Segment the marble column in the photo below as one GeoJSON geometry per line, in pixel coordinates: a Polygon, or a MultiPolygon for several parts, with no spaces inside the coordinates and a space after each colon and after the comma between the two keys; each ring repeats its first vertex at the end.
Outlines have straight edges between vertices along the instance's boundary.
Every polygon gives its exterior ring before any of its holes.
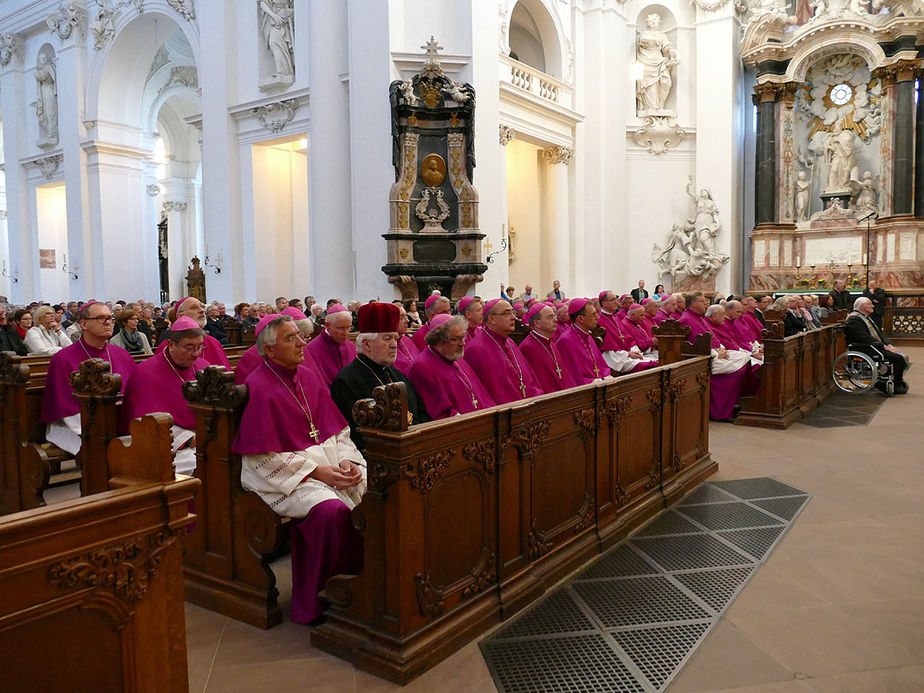
{"type": "Polygon", "coordinates": [[[895,77],[896,102],[893,130],[893,215],[904,215],[913,213],[913,179],[915,154],[914,149],[914,118],[915,112],[914,95],[915,61],[901,61],[890,67],[895,77]]]}
{"type": "Polygon", "coordinates": [[[916,130],[915,143],[915,163],[914,167],[916,180],[914,186],[914,212],[916,217],[920,218],[924,217],[924,72],[918,71],[917,76],[916,130]]]}
{"type": "Polygon", "coordinates": [[[549,275],[560,281],[566,292],[573,290],[574,283],[571,271],[571,235],[569,181],[569,166],[573,160],[574,152],[570,148],[558,146],[543,150],[543,155],[549,166],[546,224],[546,246],[551,252],[545,264],[549,275]]]}
{"type": "Polygon", "coordinates": [[[755,189],[755,225],[777,223],[776,213],[777,207],[776,201],[777,117],[777,100],[780,92],[778,85],[769,83],[755,85],[754,90],[753,102],[758,108],[755,189]]]}

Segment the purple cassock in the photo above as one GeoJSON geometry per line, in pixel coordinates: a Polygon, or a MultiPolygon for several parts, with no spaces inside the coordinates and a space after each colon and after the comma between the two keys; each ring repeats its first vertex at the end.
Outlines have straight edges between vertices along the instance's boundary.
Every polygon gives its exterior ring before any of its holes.
{"type": "Polygon", "coordinates": [[[654,321],[653,317],[648,317],[647,315],[642,319],[641,327],[645,330],[649,337],[653,336],[653,328],[659,324],[654,321]]]}
{"type": "Polygon", "coordinates": [[[394,365],[398,370],[407,375],[409,369],[411,364],[418,354],[419,350],[414,343],[412,339],[406,335],[401,335],[397,343],[397,356],[394,365]]]}
{"type": "Polygon", "coordinates": [[[427,344],[425,338],[430,329],[429,324],[424,324],[413,333],[412,340],[420,353],[427,348],[427,344]]]}
{"type": "Polygon", "coordinates": [[[756,341],[762,344],[762,332],[764,328],[763,325],[753,312],[744,312],[736,322],[741,322],[739,331],[743,333],[745,328],[750,336],[750,342],[756,341]]]}
{"type": "Polygon", "coordinates": [[[164,350],[142,362],[137,366],[125,389],[120,417],[120,431],[127,434],[130,421],[150,413],[165,412],[172,416],[175,425],[188,430],[195,430],[195,417],[182,393],[182,383],[194,380],[197,372],[213,364],[200,357],[191,368],[182,368],[170,360],[168,351],[164,350]]]}
{"type": "Polygon", "coordinates": [[[503,337],[489,328],[484,328],[465,346],[464,359],[482,382],[495,404],[502,404],[543,394],[543,390],[539,386],[528,363],[522,359],[515,343],[508,337],[503,337]]]}
{"type": "MultiPolygon", "coordinates": [[[[236,385],[243,384],[248,376],[258,367],[263,363],[264,357],[260,355],[256,345],[251,345],[241,356],[234,371],[236,385]]],[[[306,344],[303,350],[304,359],[301,365],[307,368],[312,372],[314,376],[320,378],[320,373],[306,344]]]]}
{"type": "Polygon", "coordinates": [[[566,323],[557,320],[556,325],[556,332],[552,339],[553,342],[560,338],[562,334],[569,330],[571,324],[570,322],[566,323]]]}
{"type": "Polygon", "coordinates": [[[320,334],[309,342],[308,348],[321,375],[329,387],[338,372],[354,359],[357,353],[356,346],[351,340],[347,339],[343,344],[337,344],[325,328],[320,334]]]}
{"type": "Polygon", "coordinates": [[[652,336],[639,324],[635,323],[627,317],[623,320],[621,325],[625,339],[625,343],[630,347],[637,346],[640,351],[644,352],[652,346],[652,336]]]}
{"type": "Polygon", "coordinates": [[[468,325],[464,338],[466,347],[484,327],[483,325],[477,325],[473,327],[468,325]]]}
{"type": "MultiPolygon", "coordinates": [[[[210,365],[220,365],[231,371],[230,364],[224,349],[220,342],[215,338],[210,335],[206,334],[200,359],[205,361],[210,365]]],[[[163,352],[166,347],[169,340],[165,339],[156,347],[155,354],[163,352]]]]}
{"type": "Polygon", "coordinates": [[[429,415],[434,420],[487,408],[496,405],[478,377],[464,359],[449,361],[433,348],[429,346],[416,357],[407,375],[422,399],[429,415]]]}
{"type": "MultiPolygon", "coordinates": [[[[255,455],[301,451],[317,445],[340,433],[348,425],[332,400],[327,388],[322,386],[313,372],[302,364],[292,371],[268,360],[252,372],[246,380],[249,396],[232,450],[239,455],[255,455]],[[313,439],[303,407],[309,412],[317,440],[313,439]]],[[[290,614],[293,622],[309,623],[321,616],[324,606],[317,598],[332,575],[360,573],[363,561],[362,535],[352,526],[350,509],[340,500],[330,499],[314,505],[303,520],[291,522],[292,597],[290,614]]]]}
{"type": "Polygon", "coordinates": [[[621,323],[617,317],[613,314],[602,311],[599,314],[598,325],[605,329],[605,334],[602,346],[602,351],[627,351],[630,347],[625,341],[625,337],[621,323]]]}
{"type": "Polygon", "coordinates": [[[73,393],[70,383],[70,374],[78,370],[81,362],[91,358],[100,358],[110,363],[112,373],[120,373],[122,380],[121,393],[125,393],[126,387],[137,365],[129,353],[121,347],[107,343],[101,350],[88,345],[82,337],[69,346],[62,349],[53,355],[49,362],[40,418],[44,422],[51,422],[79,413],[79,404],[73,393]]]}
{"type": "Polygon", "coordinates": [[[535,331],[531,331],[518,347],[523,361],[528,362],[538,383],[545,393],[550,393],[573,387],[575,383],[569,370],[566,366],[557,346],[553,340],[545,337],[535,331]]]}
{"type": "Polygon", "coordinates": [[[674,314],[669,314],[660,307],[655,314],[652,319],[655,324],[659,325],[666,320],[670,318],[676,319],[674,314]]]}
{"type": "MultiPolygon", "coordinates": [[[[734,413],[734,408],[745,386],[745,380],[750,370],[747,366],[743,366],[733,373],[721,374],[712,374],[710,378],[710,417],[719,420],[730,419],[734,413]]],[[[715,326],[703,317],[687,309],[681,315],[680,322],[690,328],[688,339],[692,344],[700,334],[708,332],[712,335],[712,348],[719,348],[719,341],[714,330],[715,326]]]]}
{"type": "Polygon", "coordinates": [[[598,378],[609,376],[611,372],[609,367],[591,335],[582,331],[573,324],[556,342],[560,353],[576,385],[581,385],[589,383],[598,378]]]}

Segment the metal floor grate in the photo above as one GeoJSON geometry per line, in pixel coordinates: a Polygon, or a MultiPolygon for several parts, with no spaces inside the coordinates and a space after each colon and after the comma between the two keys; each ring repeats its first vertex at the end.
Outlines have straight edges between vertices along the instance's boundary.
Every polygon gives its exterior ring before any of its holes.
{"type": "Polygon", "coordinates": [[[805,492],[767,477],[703,483],[676,505],[647,524],[633,536],[606,552],[579,574],[479,643],[498,690],[504,693],[528,693],[586,691],[619,691],[651,693],[665,689],[724,611],[766,559],[810,498],[805,492]]]}

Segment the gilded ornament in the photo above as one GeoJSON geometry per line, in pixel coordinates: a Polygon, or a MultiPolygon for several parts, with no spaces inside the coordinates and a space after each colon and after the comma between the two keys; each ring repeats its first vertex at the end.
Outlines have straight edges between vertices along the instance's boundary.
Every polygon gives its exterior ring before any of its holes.
{"type": "Polygon", "coordinates": [[[439,154],[431,153],[424,158],[421,164],[421,178],[428,187],[436,187],[444,182],[446,174],[446,162],[439,154]]]}

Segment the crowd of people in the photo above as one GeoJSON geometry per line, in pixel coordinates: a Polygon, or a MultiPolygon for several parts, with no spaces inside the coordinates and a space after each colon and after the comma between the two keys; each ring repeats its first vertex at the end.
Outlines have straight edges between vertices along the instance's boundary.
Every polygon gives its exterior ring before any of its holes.
{"type": "MultiPolygon", "coordinates": [[[[177,472],[192,474],[196,465],[194,417],[182,394],[182,386],[208,365],[230,366],[222,345],[231,320],[254,332],[255,344],[243,353],[235,369],[235,382],[247,385],[250,394],[233,449],[242,456],[242,485],[259,494],[276,513],[300,519],[293,537],[293,620],[310,624],[322,616],[323,605],[316,597],[329,575],[358,570],[362,555],[361,537],[351,525],[349,514],[362,497],[366,484],[365,443],[353,417],[353,406],[380,385],[402,381],[408,391],[408,424],[440,419],[654,367],[658,363],[656,327],[671,318],[690,328],[689,341],[709,332],[712,347],[710,418],[730,421],[740,398],[755,391],[762,358],[763,311],[772,305],[786,311],[786,333],[819,327],[829,300],[816,304],[813,297],[789,295],[774,304],[772,297],[733,296],[713,302],[701,292],[668,294],[660,284],[650,296],[643,280],[627,294],[605,289],[592,297],[567,298],[558,281],[541,299],[528,283],[522,295],[503,285],[498,297],[465,296],[456,304],[437,292],[419,301],[348,303],[332,297],[323,307],[312,297],[237,304],[231,317],[219,301],[206,306],[194,297],[159,306],[144,302],[75,302],[0,309],[0,348],[22,354],[51,354],[42,413],[47,439],[75,455],[80,446],[80,416],[68,378],[85,358],[103,358],[122,379],[121,429],[127,433],[128,421],[148,413],[165,412],[172,416],[177,472]],[[510,338],[519,328],[522,340],[510,338]]],[[[872,314],[865,298],[858,315],[872,314]]]]}

